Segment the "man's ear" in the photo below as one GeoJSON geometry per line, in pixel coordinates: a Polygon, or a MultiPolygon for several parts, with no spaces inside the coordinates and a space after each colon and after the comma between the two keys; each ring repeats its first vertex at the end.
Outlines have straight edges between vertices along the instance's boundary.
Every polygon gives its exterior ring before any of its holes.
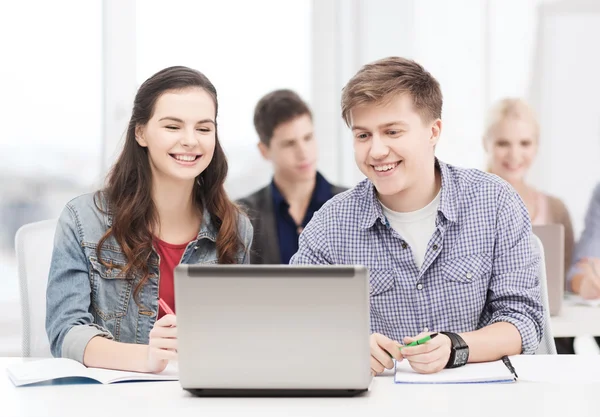
{"type": "Polygon", "coordinates": [[[145,130],[143,126],[139,125],[137,125],[135,129],[135,138],[138,144],[143,147],[147,147],[148,146],[147,142],[145,138],[145,130]]]}
{"type": "Polygon", "coordinates": [[[440,138],[442,129],[442,123],[441,119],[436,119],[432,125],[431,129],[431,133],[430,142],[434,148],[437,144],[440,138]]]}
{"type": "Polygon", "coordinates": [[[260,141],[257,146],[262,156],[265,160],[270,161],[270,150],[269,146],[264,143],[261,141],[260,141]]]}

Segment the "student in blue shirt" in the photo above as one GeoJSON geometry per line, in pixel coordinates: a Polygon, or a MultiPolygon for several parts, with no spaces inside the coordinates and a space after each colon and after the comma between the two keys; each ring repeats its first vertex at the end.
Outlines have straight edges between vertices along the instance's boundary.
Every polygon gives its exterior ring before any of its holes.
{"type": "Polygon", "coordinates": [[[272,91],[261,98],[256,106],[254,116],[254,125],[260,140],[258,146],[262,156],[272,164],[274,173],[273,179],[269,185],[238,201],[247,211],[254,229],[253,245],[251,255],[251,264],[288,264],[292,255],[297,252],[299,234],[319,208],[333,196],[345,190],[329,183],[317,170],[317,142],[314,136],[312,114],[308,106],[297,93],[286,89],[272,91]]]}
{"type": "MultiPolygon", "coordinates": [[[[572,265],[567,276],[567,285],[569,289],[583,298],[589,300],[600,299],[600,183],[595,188],[585,216],[585,227],[575,247],[572,265]]],[[[595,336],[596,343],[600,346],[600,336],[595,336]]],[[[573,339],[570,337],[570,346],[573,347],[573,339]]],[[[573,349],[568,353],[574,353],[573,349]]]]}
{"type": "Polygon", "coordinates": [[[436,159],[435,151],[442,129],[442,94],[438,82],[419,64],[403,58],[391,57],[364,66],[344,87],[342,95],[342,117],[352,130],[355,161],[367,178],[352,189],[334,197],[317,212],[300,237],[299,250],[291,260],[291,264],[362,264],[370,271],[371,369],[374,374],[393,367],[392,359],[407,360],[416,372],[431,373],[472,362],[497,360],[505,355],[536,352],[543,330],[543,313],[538,275],[540,258],[534,251],[529,215],[521,199],[512,187],[498,177],[477,170],[454,167],[436,159]],[[398,348],[432,332],[440,332],[439,336],[420,346],[398,348]]]}

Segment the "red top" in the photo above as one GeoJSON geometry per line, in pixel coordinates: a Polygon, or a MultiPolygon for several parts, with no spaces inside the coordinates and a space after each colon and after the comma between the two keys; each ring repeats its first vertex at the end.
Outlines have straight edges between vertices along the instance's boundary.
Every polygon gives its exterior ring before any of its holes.
{"type": "MultiPolygon", "coordinates": [[[[167,303],[175,313],[174,280],[174,269],[180,262],[188,243],[175,245],[163,241],[155,237],[154,240],[154,246],[160,258],[160,266],[159,297],[167,303]]],[[[163,309],[159,307],[158,317],[159,319],[166,314],[163,309]]]]}

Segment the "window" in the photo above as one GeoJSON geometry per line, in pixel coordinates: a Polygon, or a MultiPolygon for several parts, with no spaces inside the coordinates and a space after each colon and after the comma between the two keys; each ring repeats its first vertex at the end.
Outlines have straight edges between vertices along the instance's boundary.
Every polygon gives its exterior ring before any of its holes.
{"type": "Polygon", "coordinates": [[[0,39],[11,40],[2,44],[3,64],[0,68],[0,88],[3,98],[0,102],[0,124],[4,128],[0,137],[0,270],[2,274],[0,301],[15,308],[5,308],[0,320],[0,326],[4,333],[0,342],[0,355],[19,345],[18,334],[20,327],[17,319],[5,315],[18,314],[18,284],[14,245],[15,232],[21,225],[58,216],[64,205],[70,198],[93,189],[100,174],[102,84],[101,79],[101,1],[60,0],[51,2],[30,1],[10,2],[0,4],[0,39]]]}
{"type": "Polygon", "coordinates": [[[219,99],[219,137],[229,160],[228,190],[232,198],[240,197],[268,179],[270,171],[268,165],[262,162],[256,146],[258,139],[253,128],[253,113],[256,102],[266,93],[276,88],[289,88],[297,91],[305,100],[310,101],[311,0],[280,1],[276,0],[238,1],[196,1],[172,0],[167,7],[160,1],[137,1],[136,35],[137,39],[137,80],[139,84],[156,72],[168,66],[185,65],[202,71],[216,86],[219,99]]]}

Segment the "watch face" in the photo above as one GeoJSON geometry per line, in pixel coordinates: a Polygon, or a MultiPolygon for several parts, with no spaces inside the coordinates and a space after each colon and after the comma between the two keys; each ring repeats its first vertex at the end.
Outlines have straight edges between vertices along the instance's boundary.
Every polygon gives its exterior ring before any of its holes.
{"type": "Polygon", "coordinates": [[[455,362],[455,364],[460,365],[462,365],[466,363],[468,359],[468,350],[466,349],[460,349],[456,351],[455,362]]]}

